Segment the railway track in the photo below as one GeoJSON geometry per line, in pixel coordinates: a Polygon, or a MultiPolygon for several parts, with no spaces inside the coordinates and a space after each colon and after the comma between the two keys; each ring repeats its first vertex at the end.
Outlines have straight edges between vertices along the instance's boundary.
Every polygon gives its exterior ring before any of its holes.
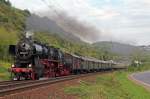
{"type": "Polygon", "coordinates": [[[17,81],[0,81],[0,85],[10,83],[15,82],[17,81]]]}
{"type": "Polygon", "coordinates": [[[24,84],[25,85],[29,83],[34,83],[36,81],[17,81],[13,82],[15,81],[9,81],[11,82],[6,82],[5,84],[5,82],[1,84],[0,85],[0,90],[6,89],[16,86],[20,86],[24,84]]]}
{"type": "Polygon", "coordinates": [[[3,82],[5,83],[0,82],[0,97],[1,97],[12,94],[16,93],[30,89],[33,89],[39,87],[37,88],[44,86],[48,86],[48,85],[56,83],[65,81],[75,79],[82,77],[91,76],[89,75],[103,74],[99,72],[100,73],[91,73],[87,74],[75,75],[60,77],[49,79],[45,80],[29,81],[20,81],[22,82],[18,81],[9,81],[3,82]]]}
{"type": "MultiPolygon", "coordinates": [[[[0,86],[8,84],[16,83],[20,83],[25,81],[1,81],[0,84],[0,86]]],[[[1,89],[1,88],[0,87],[0,89],[1,89]]]]}

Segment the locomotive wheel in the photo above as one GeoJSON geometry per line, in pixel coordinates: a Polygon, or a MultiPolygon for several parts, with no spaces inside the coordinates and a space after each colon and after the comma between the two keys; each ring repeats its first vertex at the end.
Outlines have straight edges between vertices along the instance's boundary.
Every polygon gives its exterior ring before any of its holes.
{"type": "Polygon", "coordinates": [[[15,80],[20,81],[21,80],[20,77],[20,75],[18,74],[16,74],[16,78],[18,79],[15,80]]]}

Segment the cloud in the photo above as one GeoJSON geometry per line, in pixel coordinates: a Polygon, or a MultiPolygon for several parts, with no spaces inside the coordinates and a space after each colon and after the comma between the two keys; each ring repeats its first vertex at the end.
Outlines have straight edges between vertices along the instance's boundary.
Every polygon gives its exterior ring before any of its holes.
{"type": "Polygon", "coordinates": [[[37,1],[33,0],[9,0],[12,4],[14,6],[21,9],[27,9],[31,11],[32,12],[36,12],[40,10],[44,10],[49,8],[40,0],[35,0],[37,1]]]}
{"type": "Polygon", "coordinates": [[[121,14],[117,12],[116,12],[113,10],[103,10],[102,12],[92,13],[92,15],[90,15],[100,20],[109,20],[116,16],[119,16],[121,14]]]}

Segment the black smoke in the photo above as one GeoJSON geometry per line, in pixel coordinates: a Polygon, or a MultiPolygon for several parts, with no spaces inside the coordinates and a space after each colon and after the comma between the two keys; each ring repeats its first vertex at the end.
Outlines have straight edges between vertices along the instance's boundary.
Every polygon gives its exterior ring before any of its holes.
{"type": "Polygon", "coordinates": [[[90,23],[83,21],[79,20],[75,17],[70,16],[64,12],[60,11],[54,14],[55,13],[50,13],[50,15],[48,11],[46,12],[42,12],[39,14],[31,14],[31,15],[27,20],[27,28],[28,30],[37,31],[47,31],[52,33],[56,33],[66,38],[66,36],[71,39],[76,40],[78,40],[77,41],[81,39],[85,41],[93,42],[99,40],[101,32],[94,26],[90,25],[90,23]]]}

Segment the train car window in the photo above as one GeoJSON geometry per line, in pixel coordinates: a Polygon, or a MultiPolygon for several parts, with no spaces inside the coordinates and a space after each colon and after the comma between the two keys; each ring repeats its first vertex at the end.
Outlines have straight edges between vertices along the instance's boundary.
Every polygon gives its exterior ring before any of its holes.
{"type": "Polygon", "coordinates": [[[73,65],[73,57],[72,56],[68,54],[64,54],[65,65],[71,67],[72,69],[73,65]]]}

